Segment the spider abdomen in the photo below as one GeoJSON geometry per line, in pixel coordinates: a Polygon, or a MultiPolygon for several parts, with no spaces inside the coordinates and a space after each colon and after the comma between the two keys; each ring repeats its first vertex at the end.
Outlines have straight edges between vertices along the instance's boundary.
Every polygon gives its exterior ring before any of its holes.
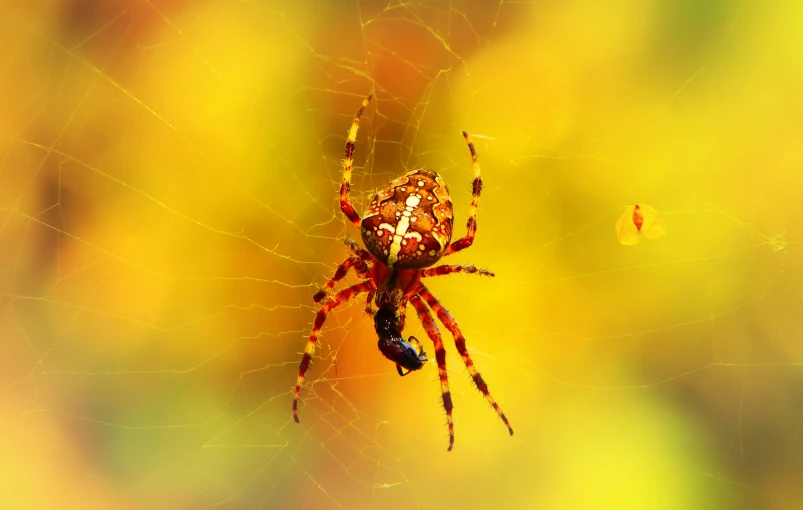
{"type": "Polygon", "coordinates": [[[371,202],[361,221],[361,233],[364,244],[369,252],[383,263],[394,268],[422,268],[430,266],[440,259],[451,240],[453,220],[452,205],[448,189],[440,176],[435,172],[424,169],[417,169],[400,176],[378,192],[371,202]]]}

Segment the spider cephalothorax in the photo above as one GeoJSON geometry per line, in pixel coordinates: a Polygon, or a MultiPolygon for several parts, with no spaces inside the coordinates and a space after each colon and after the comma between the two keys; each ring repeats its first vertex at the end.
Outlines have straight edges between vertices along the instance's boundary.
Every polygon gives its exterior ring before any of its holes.
{"type": "Polygon", "coordinates": [[[408,303],[413,306],[434,347],[449,435],[449,450],[453,448],[454,436],[453,408],[446,369],[445,351],[439,330],[431,314],[432,310],[454,338],[456,347],[476,386],[500,417],[512,436],[513,432],[506,417],[491,395],[487,386],[468,353],[465,340],[454,318],[421,282],[421,278],[462,272],[490,276],[494,273],[471,266],[445,265],[430,267],[443,257],[472,246],[476,230],[476,217],[482,182],[476,151],[467,133],[462,132],[470,150],[475,173],[466,236],[452,243],[453,211],[448,188],[436,171],[417,169],[406,173],[378,192],[361,218],[349,201],[351,169],[354,144],[361,116],[372,96],[368,96],[363,102],[349,131],[345,152],[344,173],[340,191],[340,206],[349,221],[360,229],[367,252],[352,241],[346,241],[353,253],[337,269],[333,277],[313,298],[316,303],[323,303],[315,318],[312,331],[301,362],[294,392],[293,417],[298,422],[298,404],[301,387],[312,357],[319,333],[330,310],[357,295],[367,293],[366,311],[373,316],[380,350],[384,356],[395,363],[398,373],[403,376],[422,368],[428,359],[419,341],[412,336],[405,340],[402,334],[405,323],[405,314],[408,303]],[[351,267],[363,280],[330,296],[329,292],[347,273],[351,267]]]}

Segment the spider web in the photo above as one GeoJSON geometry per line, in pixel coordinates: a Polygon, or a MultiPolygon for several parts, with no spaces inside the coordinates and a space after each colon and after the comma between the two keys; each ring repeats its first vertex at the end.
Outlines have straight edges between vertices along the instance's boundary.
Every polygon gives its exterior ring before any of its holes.
{"type": "MultiPolygon", "coordinates": [[[[228,508],[800,508],[803,504],[803,289],[802,270],[803,164],[799,5],[742,1],[564,2],[377,1],[321,2],[269,1],[65,0],[3,3],[0,19],[0,417],[0,500],[14,508],[228,508]],[[406,169],[422,165],[439,170],[451,187],[461,233],[470,200],[471,164],[460,130],[472,133],[485,178],[476,244],[448,262],[477,264],[495,271],[495,279],[456,275],[427,283],[460,322],[473,357],[517,432],[512,438],[472,386],[446,332],[447,359],[455,404],[456,446],[449,454],[435,366],[401,379],[380,353],[361,302],[330,314],[302,395],[301,425],[290,419],[291,389],[316,308],[310,299],[348,252],[340,240],[357,234],[337,209],[344,135],[361,100],[370,90],[376,93],[358,135],[352,197],[360,211],[377,188],[406,169]],[[617,244],[613,227],[624,206],[646,202],[663,213],[669,235],[631,247],[617,244]]],[[[408,333],[427,338],[416,319],[409,319],[408,333]]]]}

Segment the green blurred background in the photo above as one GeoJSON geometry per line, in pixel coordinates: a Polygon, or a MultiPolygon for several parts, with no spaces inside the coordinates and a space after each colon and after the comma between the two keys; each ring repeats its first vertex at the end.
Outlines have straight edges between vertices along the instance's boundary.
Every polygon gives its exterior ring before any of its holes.
{"type": "MultiPolygon", "coordinates": [[[[705,1],[329,1],[93,0],[10,2],[0,5],[0,499],[3,508],[281,508],[798,509],[803,507],[803,230],[803,6],[799,2],[705,1]],[[346,131],[364,95],[376,93],[359,132],[353,188],[359,211],[377,189],[402,171],[423,165],[440,171],[451,187],[461,236],[470,200],[471,164],[460,129],[473,135],[485,178],[476,244],[448,262],[477,264],[495,271],[495,279],[456,275],[428,283],[460,322],[475,360],[517,433],[511,438],[470,381],[451,340],[445,333],[456,418],[456,449],[449,453],[435,365],[402,379],[376,349],[376,336],[360,302],[330,315],[302,396],[301,425],[291,422],[291,389],[316,308],[311,298],[348,252],[340,239],[358,232],[339,214],[337,196],[346,131]],[[666,237],[629,247],[618,244],[613,226],[624,208],[639,202],[660,210],[669,228],[666,237]]],[[[426,338],[415,318],[408,333],[426,338]]]]}

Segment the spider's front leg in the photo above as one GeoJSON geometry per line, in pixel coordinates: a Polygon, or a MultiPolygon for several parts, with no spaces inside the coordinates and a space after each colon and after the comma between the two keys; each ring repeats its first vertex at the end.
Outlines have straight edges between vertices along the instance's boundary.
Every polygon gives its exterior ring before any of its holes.
{"type": "Polygon", "coordinates": [[[370,291],[374,289],[373,281],[365,281],[342,290],[325,302],[316,315],[312,331],[304,352],[300,365],[296,384],[294,392],[294,398],[292,408],[293,417],[296,423],[299,422],[297,409],[301,387],[304,381],[305,373],[309,367],[318,337],[329,312],[344,302],[357,295],[370,291]]]}
{"type": "Polygon", "coordinates": [[[349,196],[351,185],[351,176],[353,161],[354,144],[359,126],[361,116],[363,112],[368,105],[372,97],[372,93],[364,100],[357,113],[349,132],[345,148],[344,171],[343,179],[340,190],[340,205],[342,211],[355,226],[360,227],[360,217],[352,205],[349,200],[349,196]]]}

